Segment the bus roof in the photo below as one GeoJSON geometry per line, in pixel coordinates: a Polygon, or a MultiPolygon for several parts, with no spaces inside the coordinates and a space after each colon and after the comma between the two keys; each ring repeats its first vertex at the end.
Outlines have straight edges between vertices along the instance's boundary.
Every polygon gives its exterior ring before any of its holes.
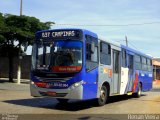
{"type": "Polygon", "coordinates": [[[121,44],[117,42],[110,40],[104,38],[100,36],[100,37],[97,38],[100,40],[106,42],[118,47],[121,47],[121,44]]]}
{"type": "Polygon", "coordinates": [[[137,54],[138,55],[139,55],[152,59],[153,57],[144,53],[141,52],[137,50],[131,48],[124,45],[121,45],[121,47],[127,50],[137,54]]]}

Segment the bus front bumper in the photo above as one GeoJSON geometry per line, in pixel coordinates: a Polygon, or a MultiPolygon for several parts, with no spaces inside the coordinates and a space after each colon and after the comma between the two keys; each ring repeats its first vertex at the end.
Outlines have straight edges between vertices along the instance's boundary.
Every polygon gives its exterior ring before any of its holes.
{"type": "Polygon", "coordinates": [[[76,99],[81,100],[83,99],[83,85],[78,85],[80,86],[74,87],[72,86],[66,89],[53,89],[43,88],[37,87],[32,81],[30,84],[30,88],[31,96],[37,97],[48,96],[56,98],[72,99],[76,99]]]}

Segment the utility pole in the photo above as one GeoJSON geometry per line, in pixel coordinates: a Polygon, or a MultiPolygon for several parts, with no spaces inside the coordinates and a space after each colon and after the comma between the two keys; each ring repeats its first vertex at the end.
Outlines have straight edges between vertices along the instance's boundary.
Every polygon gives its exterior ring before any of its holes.
{"type": "Polygon", "coordinates": [[[125,36],[126,45],[128,48],[128,41],[127,36],[125,36]]]}
{"type": "MultiPolygon", "coordinates": [[[[19,41],[19,50],[18,59],[18,63],[17,76],[17,84],[20,84],[21,82],[21,60],[22,58],[20,50],[21,52],[21,43],[19,41]]],[[[20,16],[22,16],[22,10],[23,0],[20,0],[20,16]]]]}
{"type": "Polygon", "coordinates": [[[22,10],[23,4],[23,0],[20,0],[20,17],[22,14],[22,10]]]}

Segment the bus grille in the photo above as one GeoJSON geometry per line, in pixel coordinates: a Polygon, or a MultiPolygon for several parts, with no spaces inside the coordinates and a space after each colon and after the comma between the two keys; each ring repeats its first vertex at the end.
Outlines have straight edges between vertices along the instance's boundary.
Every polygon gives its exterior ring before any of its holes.
{"type": "Polygon", "coordinates": [[[61,78],[48,78],[40,77],[36,77],[37,79],[43,82],[64,82],[71,79],[73,77],[61,78]]]}

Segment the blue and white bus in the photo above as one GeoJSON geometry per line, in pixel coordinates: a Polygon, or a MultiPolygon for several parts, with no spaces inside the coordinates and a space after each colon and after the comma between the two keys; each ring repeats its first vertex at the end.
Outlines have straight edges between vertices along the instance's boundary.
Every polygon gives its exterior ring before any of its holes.
{"type": "Polygon", "coordinates": [[[50,96],[57,99],[60,103],[66,102],[70,99],[85,100],[92,99],[96,99],[99,106],[101,106],[105,104],[110,96],[121,95],[125,94],[132,95],[132,94],[137,97],[141,97],[141,91],[147,91],[152,89],[153,70],[152,69],[152,57],[130,48],[119,44],[100,39],[97,34],[87,30],[81,29],[56,29],[52,30],[48,30],[40,31],[36,33],[36,38],[34,42],[32,54],[31,80],[30,85],[31,95],[36,97],[41,96],[50,96]]]}

